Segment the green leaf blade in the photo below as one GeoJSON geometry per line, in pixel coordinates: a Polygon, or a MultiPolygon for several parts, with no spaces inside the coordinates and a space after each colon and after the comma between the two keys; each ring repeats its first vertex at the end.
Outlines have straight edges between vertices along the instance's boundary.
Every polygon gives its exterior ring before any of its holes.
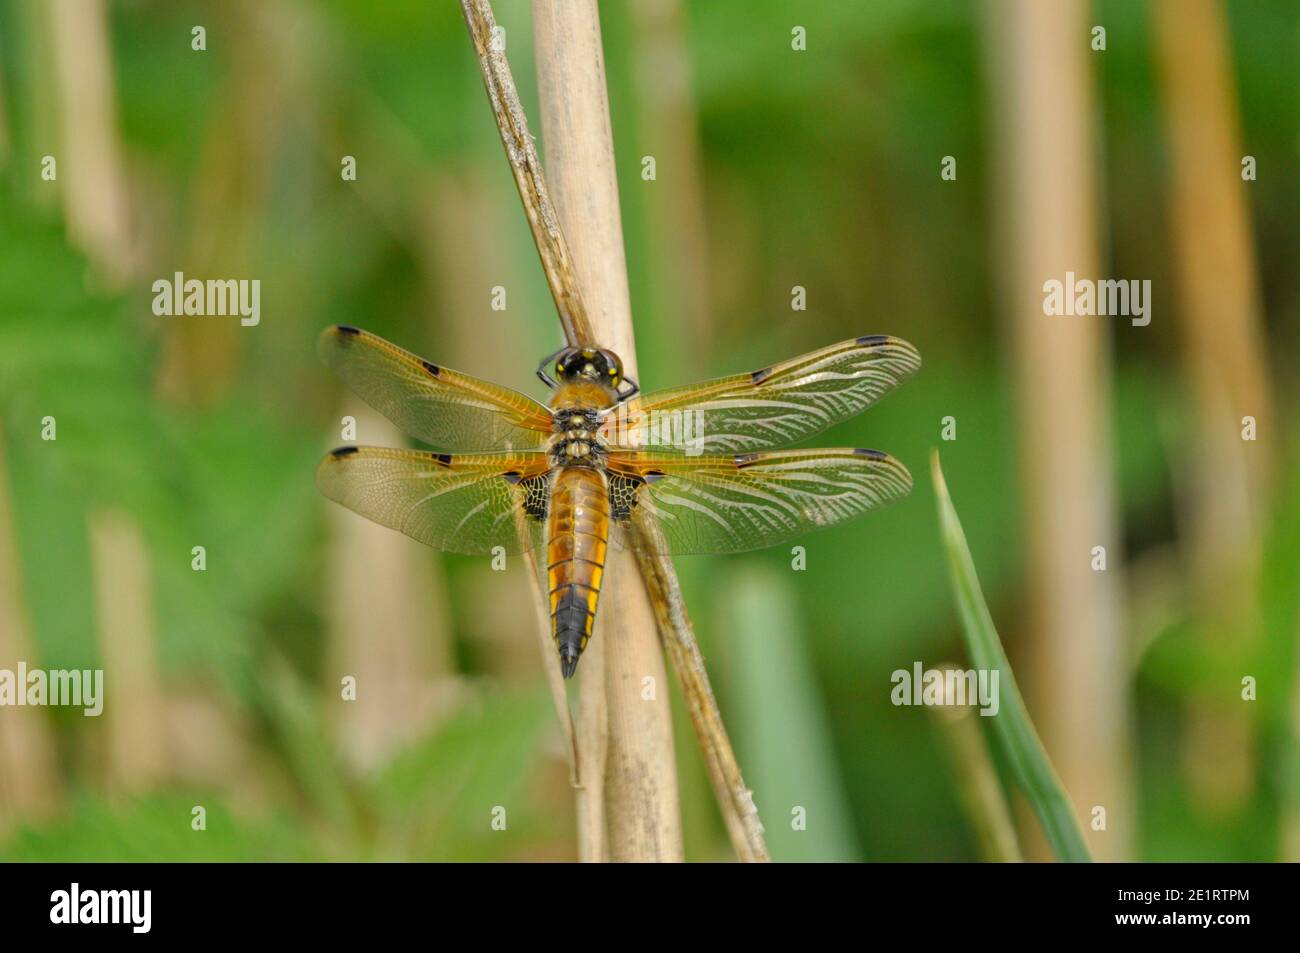
{"type": "Polygon", "coordinates": [[[976,668],[999,672],[1001,698],[998,714],[992,717],[995,737],[1014,774],[1015,778],[1034,810],[1059,861],[1084,862],[1092,861],[1071,803],[1034,728],[984,598],[964,532],[948,492],[936,451],[932,455],[932,474],[943,541],[968,652],[976,668]]]}

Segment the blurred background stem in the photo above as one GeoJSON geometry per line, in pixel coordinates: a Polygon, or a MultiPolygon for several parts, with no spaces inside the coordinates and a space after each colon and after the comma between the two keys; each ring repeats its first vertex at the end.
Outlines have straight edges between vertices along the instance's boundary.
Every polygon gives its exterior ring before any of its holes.
{"type": "MultiPolygon", "coordinates": [[[[61,194],[69,235],[83,249],[107,288],[119,289],[141,265],[130,223],[128,193],[120,141],[108,13],[103,1],[54,0],[46,10],[57,91],[60,151],[64,159],[61,194]]],[[[142,531],[130,513],[112,508],[97,508],[88,513],[87,530],[89,534],[100,654],[104,670],[106,722],[110,726],[105,765],[110,788],[127,792],[148,791],[160,782],[169,758],[162,684],[158,667],[158,642],[153,605],[153,570],[142,531]]],[[[179,551],[174,558],[185,560],[188,554],[179,551]]]]}
{"type": "Polygon", "coordinates": [[[674,371],[682,380],[695,379],[708,372],[707,359],[714,345],[716,316],[710,306],[710,272],[705,195],[698,129],[698,108],[692,88],[692,69],[687,41],[687,15],[680,0],[635,0],[627,6],[634,35],[630,48],[641,103],[637,113],[637,142],[655,162],[655,179],[641,184],[649,194],[645,197],[648,239],[656,245],[650,260],[658,265],[652,284],[655,306],[667,316],[672,340],[693,342],[674,363],[674,371]]]}
{"type": "MultiPolygon", "coordinates": [[[[1099,276],[1093,93],[1085,2],[1070,0],[1048,5],[1031,0],[990,0],[986,16],[999,137],[1005,149],[995,163],[1001,237],[997,257],[1013,342],[1029,607],[1021,650],[1029,658],[1028,702],[1045,745],[1081,818],[1103,807],[1107,829],[1088,831],[1089,849],[1097,859],[1120,860],[1130,857],[1134,813],[1130,780],[1129,666],[1119,627],[1119,580],[1122,567],[1108,422],[1112,410],[1105,319],[1089,316],[1047,316],[1043,308],[1044,281],[1067,281],[1067,272],[1094,280],[1099,276]],[[1104,547],[1105,571],[1092,569],[1097,546],[1104,547]]],[[[1029,856],[1041,859],[1043,847],[1027,827],[1029,856]]]]}
{"type": "MultiPolygon", "coordinates": [[[[1260,525],[1272,498],[1274,438],[1243,440],[1244,417],[1251,416],[1260,435],[1278,435],[1265,360],[1256,261],[1246,198],[1252,183],[1242,179],[1245,149],[1241,140],[1225,13],[1219,0],[1157,0],[1152,4],[1154,45],[1161,83],[1170,151],[1170,233],[1176,268],[1183,373],[1191,404],[1185,454],[1182,513],[1186,528],[1182,553],[1189,569],[1190,599],[1198,604],[1199,637],[1210,646],[1230,644],[1242,658],[1257,644],[1260,525]]],[[[1215,813],[1239,810],[1253,783],[1255,753],[1250,708],[1240,700],[1240,673],[1224,668],[1221,679],[1188,705],[1184,764],[1197,800],[1215,813]]]]}
{"type": "MultiPolygon", "coordinates": [[[[5,709],[0,722],[0,835],[22,822],[31,821],[54,814],[60,806],[61,794],[56,771],[56,750],[44,708],[24,708],[5,709]]],[[[40,656],[34,651],[20,569],[21,565],[12,514],[13,504],[8,479],[3,421],[0,421],[0,667],[16,673],[20,660],[30,668],[40,667],[40,656]]]]}
{"type": "MultiPolygon", "coordinates": [[[[930,709],[952,762],[952,775],[979,845],[982,858],[992,862],[1020,862],[1023,858],[1008,804],[987,743],[980,726],[977,709],[967,703],[958,705],[953,698],[945,697],[944,705],[930,709]]],[[[957,666],[939,665],[937,669],[944,672],[957,666]]]]}

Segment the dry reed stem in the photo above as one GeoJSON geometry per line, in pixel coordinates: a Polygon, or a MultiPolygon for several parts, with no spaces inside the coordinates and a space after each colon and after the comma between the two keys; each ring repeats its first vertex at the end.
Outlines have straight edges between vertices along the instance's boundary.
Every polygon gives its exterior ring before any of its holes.
{"type": "MultiPolygon", "coordinates": [[[[462,0],[462,6],[506,152],[569,343],[595,340],[565,240],[547,190],[504,52],[490,49],[495,22],[489,0],[462,0]]],[[[730,837],[741,861],[769,859],[756,811],[722,723],[671,562],[667,558],[639,555],[640,567],[662,639],[670,651],[730,837]]],[[[579,792],[579,835],[581,855],[595,860],[603,855],[598,845],[607,821],[600,815],[603,798],[591,796],[596,779],[580,770],[584,786],[579,792]]],[[[591,691],[580,696],[579,725],[603,721],[605,700],[591,691]]],[[[600,660],[607,639],[597,637],[586,653],[589,667],[604,667],[600,660]]],[[[599,27],[584,38],[593,46],[599,63],[599,27]]],[[[627,281],[619,238],[617,272],[627,281]]],[[[621,355],[635,367],[635,353],[629,346],[621,355]]],[[[594,4],[580,11],[595,24],[594,4]]],[[[602,752],[581,752],[580,757],[603,760],[602,752]]],[[[599,93],[601,107],[605,109],[603,77],[599,93]]],[[[612,164],[612,146],[607,144],[604,153],[612,164]]],[[[630,320],[625,333],[631,345],[630,320]]],[[[605,342],[617,349],[617,342],[610,338],[605,342]]],[[[596,741],[603,745],[604,733],[596,741]]]]}
{"type": "Polygon", "coordinates": [[[504,49],[493,49],[493,40],[496,23],[489,0],[460,0],[494,116],[558,313],[566,339],[573,344],[594,343],[595,339],[574,269],[572,259],[544,178],[541,165],[513,79],[504,49]]]}
{"type": "Polygon", "coordinates": [[[663,642],[672,659],[729,837],[740,862],[767,862],[771,859],[766,846],[763,827],[750,790],[745,782],[720,713],[671,560],[665,555],[653,555],[651,551],[662,548],[653,544],[659,533],[658,527],[643,513],[637,513],[635,532],[653,542],[637,550],[638,562],[655,611],[663,642]]]}
{"type": "MultiPolygon", "coordinates": [[[[533,0],[533,22],[544,147],[559,221],[571,245],[576,280],[597,342],[619,353],[628,376],[638,376],[598,15],[594,2],[533,0]]],[[[604,724],[583,717],[577,726],[580,754],[603,743],[605,859],[616,860],[681,860],[683,854],[669,694],[654,612],[630,552],[611,547],[593,640],[601,654],[587,661],[589,675],[579,685],[579,693],[605,706],[604,724]]]]}

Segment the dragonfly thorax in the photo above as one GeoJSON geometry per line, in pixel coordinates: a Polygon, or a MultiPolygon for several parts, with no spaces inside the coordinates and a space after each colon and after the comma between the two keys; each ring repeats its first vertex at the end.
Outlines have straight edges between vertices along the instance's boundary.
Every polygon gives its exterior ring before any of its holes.
{"type": "Polygon", "coordinates": [[[599,432],[599,414],[590,408],[567,408],[556,411],[554,417],[554,433],[548,445],[548,452],[553,466],[580,466],[597,467],[603,464],[607,451],[604,441],[599,432]]]}

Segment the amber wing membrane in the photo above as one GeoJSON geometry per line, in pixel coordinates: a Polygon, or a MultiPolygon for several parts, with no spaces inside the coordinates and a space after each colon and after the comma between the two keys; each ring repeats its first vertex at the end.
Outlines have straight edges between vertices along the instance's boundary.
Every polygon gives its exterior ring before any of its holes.
{"type": "Polygon", "coordinates": [[[318,347],[321,358],[356,394],[411,436],[439,449],[529,450],[541,447],[551,432],[552,414],[543,404],[513,390],[431,363],[375,335],[347,326],[333,326],[322,332],[318,347]]]}
{"type": "Polygon", "coordinates": [[[612,451],[608,459],[614,513],[626,516],[639,508],[655,516],[659,539],[647,542],[651,549],[674,554],[739,552],[767,547],[847,520],[909,494],[913,482],[905,466],[887,453],[860,449],[817,449],[694,457],[660,452],[612,451]]]}
{"type": "Polygon", "coordinates": [[[623,411],[623,419],[609,427],[611,445],[627,448],[663,448],[701,454],[739,453],[774,448],[797,442],[864,410],[920,367],[920,355],[910,343],[891,336],[877,335],[848,340],[760,370],[655,393],[631,402],[623,411]]]}
{"type": "Polygon", "coordinates": [[[472,555],[490,554],[496,546],[515,554],[540,544],[544,523],[527,515],[530,511],[544,514],[549,485],[549,464],[544,453],[445,454],[374,447],[343,447],[326,456],[317,470],[317,485],[322,494],[365,517],[443,551],[472,555]]]}

